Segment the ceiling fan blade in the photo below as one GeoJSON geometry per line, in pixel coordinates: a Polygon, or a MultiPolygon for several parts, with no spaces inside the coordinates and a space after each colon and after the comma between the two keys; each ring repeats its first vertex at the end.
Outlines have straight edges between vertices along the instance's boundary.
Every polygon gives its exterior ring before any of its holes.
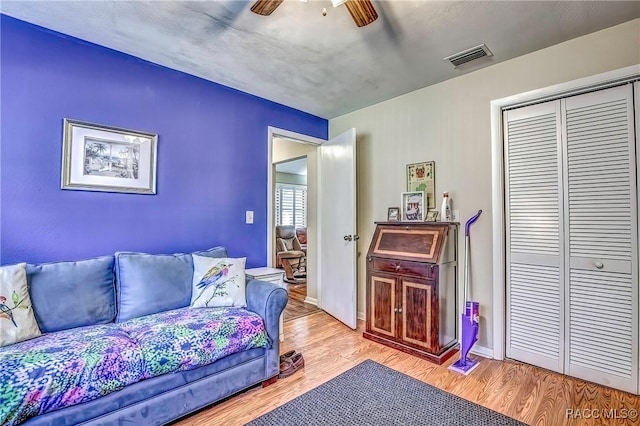
{"type": "Polygon", "coordinates": [[[260,15],[267,16],[271,14],[284,0],[257,0],[253,5],[250,10],[255,13],[260,15]]]}
{"type": "Polygon", "coordinates": [[[372,4],[370,0],[347,0],[345,4],[348,10],[355,22],[358,27],[362,27],[367,25],[375,21],[378,17],[378,15],[372,4]]]}

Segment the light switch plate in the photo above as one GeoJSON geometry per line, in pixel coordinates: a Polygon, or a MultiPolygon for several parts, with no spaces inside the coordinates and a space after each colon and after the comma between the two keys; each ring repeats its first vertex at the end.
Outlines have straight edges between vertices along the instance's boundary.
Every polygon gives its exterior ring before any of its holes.
{"type": "Polygon", "coordinates": [[[459,217],[460,213],[459,210],[454,209],[452,213],[452,221],[455,222],[459,222],[459,217]]]}
{"type": "Polygon", "coordinates": [[[253,224],[254,222],[254,212],[252,211],[246,211],[246,224],[253,224]]]}

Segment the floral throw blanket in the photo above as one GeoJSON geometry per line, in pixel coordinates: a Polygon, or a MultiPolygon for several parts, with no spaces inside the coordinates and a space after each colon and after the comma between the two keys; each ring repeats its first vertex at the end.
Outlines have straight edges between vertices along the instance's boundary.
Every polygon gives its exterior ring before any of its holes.
{"type": "Polygon", "coordinates": [[[195,309],[183,308],[131,320],[123,323],[92,326],[53,333],[31,340],[0,348],[0,424],[16,425],[32,417],[65,407],[93,400],[139,381],[171,372],[193,369],[214,362],[222,357],[253,348],[268,347],[270,343],[261,316],[242,308],[209,308],[195,309]]]}

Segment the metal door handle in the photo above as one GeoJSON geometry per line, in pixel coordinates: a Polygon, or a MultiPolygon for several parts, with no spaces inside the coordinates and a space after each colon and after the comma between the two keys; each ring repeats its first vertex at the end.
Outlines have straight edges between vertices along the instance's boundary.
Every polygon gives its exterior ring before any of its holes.
{"type": "Polygon", "coordinates": [[[604,265],[602,262],[598,261],[596,263],[595,261],[595,266],[597,269],[601,269],[605,266],[604,265]]]}
{"type": "Polygon", "coordinates": [[[345,235],[344,238],[345,241],[351,241],[352,239],[352,235],[345,235]]]}

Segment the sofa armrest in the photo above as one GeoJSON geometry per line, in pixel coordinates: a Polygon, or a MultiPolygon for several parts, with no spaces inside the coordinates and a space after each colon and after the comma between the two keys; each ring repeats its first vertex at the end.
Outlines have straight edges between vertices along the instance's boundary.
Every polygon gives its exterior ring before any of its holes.
{"type": "Polygon", "coordinates": [[[265,372],[264,381],[278,375],[280,366],[279,357],[279,329],[280,323],[279,318],[287,303],[288,297],[287,291],[283,288],[271,282],[256,280],[251,280],[247,282],[246,289],[247,309],[256,313],[263,318],[268,335],[271,341],[271,347],[265,350],[265,372]]]}
{"type": "Polygon", "coordinates": [[[287,303],[288,297],[287,291],[283,288],[271,282],[256,280],[250,280],[247,284],[246,289],[247,309],[258,314],[264,319],[267,332],[272,341],[279,341],[279,318],[287,303]]]}

